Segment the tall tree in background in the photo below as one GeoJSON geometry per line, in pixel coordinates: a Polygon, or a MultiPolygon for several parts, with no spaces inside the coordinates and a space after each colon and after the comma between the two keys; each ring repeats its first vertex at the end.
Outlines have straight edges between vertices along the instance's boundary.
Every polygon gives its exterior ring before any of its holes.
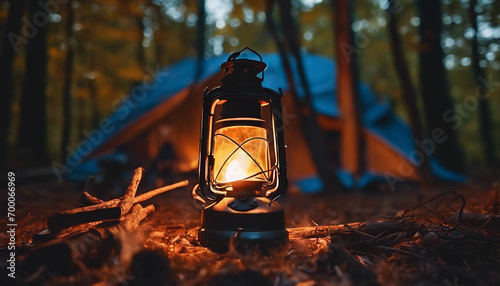
{"type": "Polygon", "coordinates": [[[432,138],[433,134],[445,133],[438,138],[445,139],[442,143],[437,142],[433,148],[434,144],[425,144],[426,153],[434,153],[438,161],[444,166],[455,171],[463,171],[463,155],[459,146],[456,131],[452,127],[453,123],[445,122],[444,116],[451,118],[453,115],[453,103],[450,97],[448,88],[446,75],[443,64],[443,52],[440,41],[441,37],[441,1],[431,0],[418,0],[417,3],[420,14],[420,61],[419,72],[420,82],[426,119],[427,132],[432,138]]]}
{"type": "Polygon", "coordinates": [[[357,176],[362,173],[364,163],[362,151],[363,141],[359,117],[360,111],[358,91],[357,57],[357,49],[354,45],[354,36],[351,28],[352,20],[352,2],[348,0],[333,0],[334,22],[337,68],[337,92],[342,124],[340,148],[341,156],[341,164],[342,168],[357,176]]]}
{"type": "MultiPolygon", "coordinates": [[[[405,104],[406,111],[409,117],[409,121],[413,136],[417,141],[418,139],[421,143],[424,138],[420,115],[418,109],[416,93],[414,86],[412,82],[407,63],[405,59],[402,43],[398,30],[398,14],[402,8],[401,4],[395,0],[389,0],[389,5],[387,9],[390,16],[388,27],[392,54],[397,76],[398,76],[402,90],[403,99],[405,104]]],[[[420,171],[424,178],[425,179],[429,179],[430,173],[429,168],[429,160],[424,160],[423,164],[420,167],[420,171]]]]}
{"type": "Polygon", "coordinates": [[[137,15],[136,18],[137,29],[138,33],[137,50],[137,61],[141,67],[145,67],[146,65],[146,59],[145,50],[143,46],[144,35],[144,31],[145,27],[143,21],[143,15],[137,15]]]}
{"type": "Polygon", "coordinates": [[[69,0],[66,6],[67,11],[66,34],[66,44],[67,42],[66,59],[64,73],[63,98],[62,103],[63,125],[62,129],[61,146],[61,160],[64,161],[66,157],[66,148],[70,143],[70,139],[72,119],[71,115],[72,113],[72,96],[71,92],[73,68],[74,54],[74,32],[73,34],[74,17],[72,4],[73,0],[69,0]]]}
{"type": "Polygon", "coordinates": [[[205,4],[205,0],[198,0],[198,4],[197,6],[198,10],[197,25],[197,36],[196,40],[197,56],[197,65],[194,77],[193,86],[200,79],[203,69],[203,62],[205,54],[206,30],[205,23],[206,17],[205,4]]]}
{"type": "Polygon", "coordinates": [[[200,79],[203,71],[204,65],[205,50],[206,40],[206,17],[205,0],[197,0],[197,19],[196,48],[197,54],[196,63],[196,67],[193,76],[193,80],[189,88],[189,95],[193,94],[196,90],[196,86],[200,79]]]}
{"type": "Polygon", "coordinates": [[[92,76],[87,76],[87,84],[89,92],[89,97],[92,114],[91,121],[91,127],[94,128],[98,126],[101,117],[100,112],[98,106],[99,106],[98,102],[99,96],[96,81],[95,71],[98,69],[96,59],[96,49],[92,49],[89,58],[89,66],[91,73],[92,71],[92,76]]]}
{"type": "Polygon", "coordinates": [[[32,164],[39,165],[46,164],[48,160],[47,151],[47,127],[46,104],[47,62],[47,36],[49,19],[47,14],[39,3],[47,4],[43,1],[29,1],[29,19],[35,19],[40,24],[35,24],[30,27],[30,36],[26,48],[26,69],[21,102],[21,119],[18,136],[18,146],[20,150],[20,159],[32,164]]]}
{"type": "Polygon", "coordinates": [[[4,166],[7,162],[9,152],[8,149],[8,142],[9,128],[11,121],[12,114],[11,112],[12,100],[14,96],[14,87],[13,66],[14,58],[20,47],[17,44],[16,37],[19,37],[22,24],[22,17],[25,4],[25,0],[9,0],[10,8],[2,40],[2,44],[0,56],[0,140],[0,166],[4,166]]]}
{"type": "Polygon", "coordinates": [[[492,167],[497,164],[493,141],[492,130],[491,115],[487,98],[488,94],[485,85],[486,80],[483,69],[480,65],[480,61],[484,59],[478,50],[479,46],[478,39],[477,11],[476,13],[477,0],[470,0],[469,5],[469,15],[474,35],[471,41],[472,57],[472,67],[477,87],[475,91],[478,93],[479,103],[480,129],[481,137],[483,142],[484,154],[488,166],[492,167]]]}
{"type": "Polygon", "coordinates": [[[273,36],[281,56],[285,71],[299,116],[302,130],[314,163],[315,164],[320,178],[324,185],[325,189],[332,190],[338,186],[335,173],[335,166],[329,152],[324,135],[317,121],[317,116],[316,112],[312,106],[311,95],[303,66],[302,59],[300,53],[300,46],[297,34],[298,32],[292,14],[290,1],[284,0],[279,0],[280,13],[283,33],[286,41],[282,41],[274,23],[273,16],[274,1],[267,1],[267,15],[266,19],[269,31],[273,36]],[[300,98],[297,91],[292,69],[288,56],[288,52],[294,56],[297,66],[302,87],[305,92],[304,99],[300,98]],[[289,43],[286,46],[285,42],[289,43]]]}

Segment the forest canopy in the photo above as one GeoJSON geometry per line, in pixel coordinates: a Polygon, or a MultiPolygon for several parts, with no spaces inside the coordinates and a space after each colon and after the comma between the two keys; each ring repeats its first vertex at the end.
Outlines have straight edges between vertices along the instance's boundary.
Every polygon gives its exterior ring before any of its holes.
{"type": "MultiPolygon", "coordinates": [[[[46,1],[50,8],[47,27],[47,73],[46,100],[48,156],[51,161],[61,158],[65,149],[61,139],[63,135],[64,93],[71,94],[71,103],[67,108],[70,115],[68,145],[73,146],[86,137],[84,131],[93,129],[103,117],[109,115],[115,105],[126,97],[132,87],[144,80],[150,80],[158,70],[188,57],[196,57],[199,10],[198,1],[169,0],[137,1],[85,1],[67,0],[63,1],[46,1]],[[73,51],[71,74],[67,73],[68,50],[73,51]]],[[[449,90],[460,125],[457,134],[469,169],[486,165],[479,132],[480,112],[467,110],[468,98],[476,93],[478,85],[473,67],[475,61],[483,71],[489,98],[492,130],[500,130],[500,113],[493,112],[500,109],[500,2],[492,0],[479,0],[475,6],[477,34],[472,26],[469,6],[472,1],[460,0],[442,0],[441,5],[443,64],[446,70],[449,90]],[[473,41],[477,41],[478,60],[473,58],[473,41]]],[[[408,121],[403,101],[403,90],[400,85],[391,55],[388,25],[391,16],[387,11],[390,2],[386,0],[352,0],[353,13],[352,30],[354,34],[360,80],[370,86],[378,95],[380,101],[389,101],[399,116],[408,121]]],[[[247,46],[262,53],[277,52],[275,42],[266,27],[266,1],[212,0],[205,2],[204,58],[233,52],[247,46]]],[[[322,55],[335,58],[334,21],[332,1],[310,0],[292,0],[291,12],[296,22],[302,53],[322,55]]],[[[419,69],[420,15],[415,0],[398,0],[398,29],[412,82],[420,99],[419,69]]],[[[13,160],[18,156],[16,146],[21,118],[21,107],[22,88],[26,73],[26,44],[22,41],[16,46],[13,67],[13,89],[12,114],[8,133],[9,159],[13,160]]],[[[4,35],[12,1],[2,1],[0,8],[0,28],[4,35]]],[[[31,16],[25,11],[21,31],[25,37],[31,16]]],[[[500,142],[500,132],[493,132],[493,142],[500,142]]],[[[500,159],[500,148],[496,148],[496,157],[500,159]]]]}

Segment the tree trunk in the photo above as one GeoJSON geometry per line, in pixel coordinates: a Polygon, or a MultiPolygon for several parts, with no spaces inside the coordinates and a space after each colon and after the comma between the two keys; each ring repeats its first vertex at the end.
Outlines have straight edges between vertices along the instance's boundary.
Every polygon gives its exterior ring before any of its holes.
{"type": "MultiPolygon", "coordinates": [[[[387,10],[390,15],[390,19],[388,25],[392,55],[397,75],[398,75],[402,91],[403,98],[408,116],[409,116],[409,121],[413,136],[417,141],[418,139],[421,143],[424,138],[422,125],[418,108],[416,92],[412,82],[408,67],[406,62],[400,36],[398,32],[398,20],[397,9],[402,9],[402,7],[398,7],[396,0],[389,0],[389,6],[387,10]]],[[[426,179],[430,179],[429,164],[429,160],[425,160],[419,167],[422,176],[426,179]]],[[[419,148],[415,143],[415,149],[419,148]]]]}
{"type": "Polygon", "coordinates": [[[91,128],[97,128],[99,125],[100,118],[101,118],[99,109],[98,104],[98,93],[95,81],[95,79],[88,79],[88,85],[90,97],[90,100],[92,108],[92,115],[91,128]]]}
{"type": "Polygon", "coordinates": [[[282,26],[285,33],[285,37],[288,41],[288,47],[294,56],[296,61],[302,86],[305,92],[305,99],[301,99],[298,95],[292,69],[287,54],[287,49],[284,43],[280,39],[272,18],[273,2],[268,2],[267,13],[267,22],[268,28],[273,36],[280,53],[287,78],[296,108],[299,113],[301,127],[313,161],[317,169],[319,177],[323,183],[326,190],[333,190],[337,188],[338,184],[335,172],[335,166],[332,160],[322,131],[317,121],[317,115],[312,105],[309,87],[306,78],[300,54],[300,47],[297,36],[297,30],[291,14],[291,10],[290,1],[279,1],[281,14],[282,26]]]}
{"type": "Polygon", "coordinates": [[[420,13],[420,35],[421,39],[420,44],[420,82],[426,119],[427,133],[431,135],[431,138],[427,138],[426,142],[421,142],[422,153],[428,157],[434,154],[439,163],[451,170],[459,172],[463,170],[463,155],[459,146],[456,132],[453,123],[454,114],[453,109],[453,102],[449,94],[446,75],[442,62],[443,58],[443,51],[440,43],[441,35],[441,2],[433,0],[418,0],[417,3],[420,13]],[[430,141],[434,134],[445,134],[438,137],[437,143],[433,138],[431,143],[430,141]]]}
{"type": "Polygon", "coordinates": [[[143,46],[144,36],[144,30],[145,28],[143,22],[143,17],[142,15],[138,15],[137,17],[136,15],[136,21],[138,32],[138,36],[137,49],[136,54],[137,52],[137,60],[139,65],[144,68],[146,65],[146,60],[145,51],[143,46]]]}
{"type": "Polygon", "coordinates": [[[73,30],[74,18],[72,4],[73,0],[69,0],[66,6],[67,10],[66,37],[67,49],[64,78],[63,95],[63,127],[61,141],[61,160],[64,161],[67,155],[66,147],[70,145],[70,139],[72,119],[72,95],[71,91],[72,81],[73,68],[74,50],[73,45],[74,37],[73,30]]]}
{"type": "Polygon", "coordinates": [[[206,30],[205,23],[206,14],[205,7],[205,0],[198,0],[198,11],[197,34],[196,42],[197,54],[197,64],[195,73],[194,77],[193,88],[196,83],[200,78],[203,70],[203,63],[205,51],[206,30]]]}
{"type": "MultiPolygon", "coordinates": [[[[77,112],[75,128],[77,130],[83,130],[87,128],[88,128],[88,119],[87,110],[91,108],[88,107],[87,101],[85,98],[81,97],[75,97],[76,106],[75,111],[77,112]]],[[[79,141],[81,140],[85,140],[85,136],[81,133],[77,133],[75,138],[79,141]]]]}
{"type": "Polygon", "coordinates": [[[205,4],[205,0],[198,0],[197,7],[197,14],[198,12],[197,18],[198,18],[197,22],[196,45],[197,57],[195,70],[193,76],[193,80],[189,88],[189,97],[196,91],[197,82],[198,83],[202,74],[204,65],[205,46],[206,36],[206,30],[205,23],[206,15],[205,4]]]}
{"type": "Polygon", "coordinates": [[[29,1],[30,21],[35,18],[41,23],[37,25],[30,26],[30,33],[32,36],[29,40],[26,46],[26,69],[21,102],[21,120],[19,130],[18,145],[21,152],[20,159],[28,164],[41,165],[46,164],[48,160],[47,151],[47,129],[46,106],[46,95],[45,90],[46,86],[47,66],[47,46],[48,16],[37,1],[29,1]],[[38,16],[43,14],[45,17],[38,16]]]}
{"type": "MultiPolygon", "coordinates": [[[[101,118],[99,109],[98,104],[98,91],[96,85],[96,78],[95,76],[93,77],[87,78],[87,82],[89,91],[89,96],[91,107],[92,114],[91,121],[91,128],[97,128],[97,126],[99,126],[100,117],[101,118]]],[[[92,72],[96,70],[95,51],[93,49],[90,55],[90,69],[92,72]]]]}
{"type": "Polygon", "coordinates": [[[296,91],[295,81],[293,77],[293,72],[287,54],[288,54],[287,49],[280,36],[273,18],[274,5],[274,1],[266,1],[266,22],[267,28],[274,40],[282,61],[282,63],[292,95],[296,100],[298,97],[296,91]]]}
{"type": "Polygon", "coordinates": [[[483,59],[482,55],[478,52],[479,45],[477,35],[478,31],[477,24],[477,14],[475,10],[477,4],[477,0],[470,0],[469,5],[469,15],[472,27],[474,31],[474,36],[471,42],[472,54],[472,65],[477,87],[475,91],[479,101],[480,130],[483,143],[483,151],[488,167],[493,167],[498,163],[495,157],[494,144],[492,134],[491,114],[487,98],[489,96],[485,86],[485,79],[484,70],[480,67],[479,62],[483,59]]]}
{"type": "Polygon", "coordinates": [[[23,9],[25,4],[24,0],[9,0],[10,8],[5,28],[5,32],[2,38],[2,46],[0,56],[0,140],[0,167],[4,166],[7,162],[9,151],[8,137],[12,114],[11,109],[12,100],[14,96],[14,88],[13,65],[14,59],[19,50],[19,43],[15,38],[21,35],[20,33],[22,22],[23,9]]]}
{"type": "Polygon", "coordinates": [[[361,111],[359,105],[358,89],[357,60],[356,53],[351,49],[355,49],[353,37],[353,33],[351,29],[352,19],[352,12],[349,0],[334,0],[333,3],[335,23],[334,29],[335,33],[337,61],[337,89],[339,106],[342,124],[340,148],[341,152],[341,164],[342,168],[357,176],[362,174],[364,162],[362,152],[363,139],[361,135],[361,126],[359,115],[361,111]]]}

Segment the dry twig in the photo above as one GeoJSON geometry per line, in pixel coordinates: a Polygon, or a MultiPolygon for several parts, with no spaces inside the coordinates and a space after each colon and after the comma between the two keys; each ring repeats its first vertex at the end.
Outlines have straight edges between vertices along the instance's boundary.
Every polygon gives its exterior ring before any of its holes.
{"type": "Polygon", "coordinates": [[[82,207],[60,212],[48,219],[48,227],[51,233],[60,236],[64,236],[73,233],[74,231],[81,232],[96,225],[97,222],[114,219],[118,219],[129,211],[132,205],[142,202],[162,193],[188,185],[188,180],[182,181],[171,185],[162,187],[140,195],[136,197],[137,188],[142,178],[144,171],[142,168],[137,168],[124,196],[123,197],[104,202],[97,198],[92,196],[85,191],[80,198],[80,201],[87,205],[82,207]],[[69,231],[66,229],[73,228],[69,231]],[[118,208],[118,213],[115,209],[118,208]],[[77,228],[73,226],[78,225],[77,228]]]}
{"type": "Polygon", "coordinates": [[[87,232],[65,238],[56,239],[40,245],[36,247],[28,253],[21,266],[21,272],[24,277],[29,277],[39,272],[40,266],[53,274],[60,275],[67,275],[75,273],[79,271],[82,265],[92,265],[98,261],[101,263],[107,260],[110,256],[113,250],[119,251],[124,233],[124,231],[129,231],[135,229],[144,218],[150,213],[154,211],[154,206],[150,205],[144,208],[137,204],[132,207],[130,212],[121,218],[119,222],[113,222],[103,223],[87,232]]]}

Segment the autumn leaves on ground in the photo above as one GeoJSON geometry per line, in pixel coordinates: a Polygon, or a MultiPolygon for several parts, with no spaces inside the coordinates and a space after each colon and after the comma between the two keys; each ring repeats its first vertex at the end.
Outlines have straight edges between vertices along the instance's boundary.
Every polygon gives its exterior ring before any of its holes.
{"type": "MultiPolygon", "coordinates": [[[[67,272],[50,270],[56,262],[29,261],[29,265],[20,263],[18,270],[25,283],[35,285],[43,281],[51,285],[66,283],[108,285],[163,285],[229,285],[234,282],[243,285],[296,285],[397,285],[496,285],[500,280],[497,270],[500,263],[500,216],[500,188],[492,181],[484,184],[472,183],[463,186],[451,185],[430,186],[425,190],[421,188],[410,188],[392,193],[378,192],[333,193],[307,196],[292,189],[282,201],[286,211],[287,226],[290,234],[290,243],[287,248],[273,250],[271,256],[262,256],[255,251],[244,254],[238,253],[232,247],[228,254],[219,255],[201,247],[197,241],[197,230],[200,225],[200,206],[191,197],[190,186],[158,195],[142,205],[153,204],[156,210],[141,222],[139,227],[127,232],[106,230],[113,238],[119,237],[119,245],[113,245],[108,238],[99,244],[92,242],[93,252],[98,261],[92,261],[80,256],[80,261],[71,261],[67,272]]],[[[27,185],[19,187],[18,231],[17,253],[21,261],[32,254],[34,250],[44,245],[35,234],[46,228],[48,218],[57,212],[75,208],[81,194],[75,186],[55,184],[27,185]]],[[[6,256],[5,246],[8,239],[2,229],[2,258],[6,256]]],[[[139,186],[138,197],[147,190],[139,186]]]]}

